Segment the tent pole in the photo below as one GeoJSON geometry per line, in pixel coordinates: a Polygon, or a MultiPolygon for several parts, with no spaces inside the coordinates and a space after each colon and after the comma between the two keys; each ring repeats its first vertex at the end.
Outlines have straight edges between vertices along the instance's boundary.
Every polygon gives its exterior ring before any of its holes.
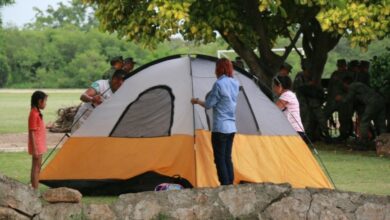
{"type": "MultiPolygon", "coordinates": [[[[196,154],[196,150],[197,152],[196,145],[196,134],[195,117],[195,105],[192,104],[193,128],[193,133],[194,147],[193,145],[194,150],[194,154],[195,170],[195,182],[196,186],[198,185],[197,178],[197,171],[196,154]]],[[[190,71],[190,74],[192,90],[192,97],[194,97],[194,83],[193,79],[192,64],[191,57],[189,53],[188,55],[190,71]]]]}

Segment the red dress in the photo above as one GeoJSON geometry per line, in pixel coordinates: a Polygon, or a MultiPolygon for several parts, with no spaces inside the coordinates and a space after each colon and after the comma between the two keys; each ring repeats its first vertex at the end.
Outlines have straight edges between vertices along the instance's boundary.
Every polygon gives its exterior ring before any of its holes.
{"type": "MultiPolygon", "coordinates": [[[[46,140],[46,130],[44,122],[42,118],[40,117],[39,112],[36,108],[32,108],[30,112],[29,118],[28,125],[29,132],[34,132],[35,142],[36,146],[38,155],[41,155],[47,151],[46,140]]],[[[28,143],[28,150],[29,154],[33,155],[33,144],[30,136],[29,134],[28,143]]]]}

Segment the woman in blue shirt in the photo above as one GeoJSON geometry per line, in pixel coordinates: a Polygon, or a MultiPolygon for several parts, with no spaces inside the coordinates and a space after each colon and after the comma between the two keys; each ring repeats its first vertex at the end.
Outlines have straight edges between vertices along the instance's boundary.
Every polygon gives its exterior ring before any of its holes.
{"type": "Polygon", "coordinates": [[[213,110],[212,139],[212,143],[214,154],[214,161],[216,165],[219,180],[222,185],[232,184],[234,179],[233,163],[231,157],[233,141],[235,133],[237,130],[235,123],[235,116],[237,101],[239,90],[239,84],[237,80],[233,78],[233,66],[230,60],[224,58],[217,60],[215,73],[218,80],[214,84],[210,93],[207,97],[205,101],[202,101],[197,98],[191,98],[191,104],[199,104],[207,109],[212,108],[213,110]]]}

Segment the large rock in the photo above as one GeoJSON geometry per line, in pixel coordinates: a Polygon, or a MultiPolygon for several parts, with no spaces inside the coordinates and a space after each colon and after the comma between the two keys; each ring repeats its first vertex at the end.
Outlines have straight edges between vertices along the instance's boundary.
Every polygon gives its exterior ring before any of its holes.
{"type": "MultiPolygon", "coordinates": [[[[198,219],[253,219],[266,220],[270,219],[315,220],[330,220],[335,219],[344,220],[390,220],[390,196],[379,196],[325,189],[293,189],[287,184],[250,184],[223,186],[215,188],[202,188],[155,192],[147,192],[121,195],[113,205],[97,204],[65,203],[46,204],[43,208],[37,196],[32,189],[20,183],[0,175],[0,220],[7,219],[32,219],[36,220],[55,219],[86,219],[90,220],[101,219],[183,219],[187,220],[198,219]]],[[[64,199],[63,195],[73,190],[63,189],[49,190],[45,196],[56,197],[60,195],[61,199],[55,199],[56,202],[63,201],[77,201],[69,198],[64,199]]]]}
{"type": "Polygon", "coordinates": [[[390,219],[390,204],[386,205],[377,204],[373,203],[367,203],[359,207],[355,213],[356,217],[357,220],[364,220],[379,219],[383,219],[387,220],[390,219]]]}
{"type": "MultiPolygon", "coordinates": [[[[30,187],[24,184],[12,179],[0,174],[0,207],[12,209],[20,214],[25,216],[32,217],[36,215],[40,212],[42,208],[42,204],[38,196],[37,192],[30,187]]],[[[12,211],[8,210],[2,209],[2,213],[12,213],[12,211]]],[[[4,217],[0,215],[0,220],[4,217]]]]}
{"type": "Polygon", "coordinates": [[[215,219],[238,218],[257,218],[258,214],[269,205],[269,203],[282,197],[289,193],[291,189],[290,185],[256,184],[246,184],[238,186],[224,186],[216,188],[205,188],[158,192],[149,192],[121,195],[113,208],[119,219],[149,219],[169,217],[176,219],[215,219]]]}
{"type": "Polygon", "coordinates": [[[118,201],[113,205],[113,209],[118,219],[215,219],[297,219],[322,220],[341,219],[350,220],[357,219],[390,220],[390,196],[374,196],[357,193],[345,192],[323,189],[293,189],[287,184],[278,185],[272,184],[245,184],[247,185],[224,186],[216,188],[204,188],[159,192],[149,192],[121,195],[118,201]]]}
{"type": "Polygon", "coordinates": [[[83,209],[83,213],[86,219],[91,220],[115,220],[117,219],[114,212],[111,209],[109,205],[105,204],[87,204],[89,205],[84,205],[83,209]]]}
{"type": "Polygon", "coordinates": [[[376,138],[375,143],[376,141],[376,151],[378,156],[386,156],[390,157],[390,133],[384,133],[386,134],[382,134],[376,138]]]}
{"type": "Polygon", "coordinates": [[[0,207],[0,220],[15,220],[13,219],[22,220],[26,220],[31,219],[31,218],[25,215],[19,213],[13,209],[10,208],[0,207]]]}
{"type": "Polygon", "coordinates": [[[39,220],[51,220],[55,219],[58,220],[79,219],[86,219],[86,217],[84,213],[83,212],[82,205],[78,203],[57,203],[55,204],[49,204],[43,207],[42,211],[41,212],[38,217],[39,220]]]}
{"type": "Polygon", "coordinates": [[[69,203],[78,203],[81,201],[82,195],[79,191],[72,189],[64,187],[59,187],[61,188],[56,188],[48,189],[42,196],[42,198],[46,201],[50,203],[62,203],[60,202],[69,203]]]}
{"type": "Polygon", "coordinates": [[[279,201],[275,201],[269,205],[261,216],[261,219],[289,219],[293,220],[298,219],[307,219],[307,214],[310,208],[311,196],[310,192],[306,190],[293,190],[289,196],[281,198],[279,201]]]}
{"type": "MultiPolygon", "coordinates": [[[[366,207],[368,203],[375,206],[376,208],[385,206],[390,203],[390,196],[375,196],[358,193],[344,192],[332,190],[325,190],[311,189],[312,197],[311,206],[308,215],[308,219],[366,219],[362,216],[363,212],[365,206],[367,210],[373,206],[366,207]]],[[[390,215],[388,218],[370,218],[373,219],[390,219],[390,215]]],[[[383,217],[385,214],[385,210],[383,210],[383,217]]]]}

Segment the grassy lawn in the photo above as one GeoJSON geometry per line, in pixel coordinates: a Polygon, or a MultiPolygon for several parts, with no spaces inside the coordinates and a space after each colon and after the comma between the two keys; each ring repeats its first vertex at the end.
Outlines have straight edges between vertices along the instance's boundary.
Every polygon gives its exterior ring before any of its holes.
{"type": "MultiPolygon", "coordinates": [[[[27,122],[30,109],[30,102],[31,96],[34,90],[0,90],[0,102],[1,106],[0,111],[0,134],[5,133],[14,133],[27,132],[27,122]]],[[[83,90],[54,90],[47,89],[42,90],[49,95],[46,108],[43,112],[45,122],[47,123],[56,119],[57,114],[57,110],[62,107],[66,107],[79,104],[80,102],[79,98],[83,90]]]]}
{"type": "MultiPolygon", "coordinates": [[[[390,158],[377,157],[374,152],[351,152],[342,146],[334,146],[318,145],[317,148],[336,185],[337,189],[350,191],[383,195],[390,195],[390,158]]],[[[0,102],[2,106],[0,109],[0,133],[13,133],[26,132],[27,120],[29,109],[30,96],[34,90],[0,90],[0,102]]],[[[16,179],[24,183],[28,183],[30,174],[31,158],[26,152],[14,153],[0,153],[0,173],[16,179]]],[[[49,95],[47,106],[43,114],[46,122],[54,121],[57,109],[63,107],[79,104],[79,96],[83,90],[45,90],[49,95]]],[[[116,197],[83,197],[83,203],[111,203],[115,201],[116,197]]],[[[40,186],[41,191],[45,190],[46,186],[40,186]]]]}
{"type": "MultiPolygon", "coordinates": [[[[0,173],[17,180],[23,183],[27,184],[30,182],[31,156],[26,152],[12,152],[8,153],[0,152],[0,173]]],[[[90,197],[86,196],[82,198],[82,202],[84,203],[105,204],[109,204],[115,201],[118,197],[110,196],[100,196],[90,197]]],[[[43,193],[48,187],[41,184],[39,189],[43,193]]],[[[44,156],[45,159],[49,152],[44,156]]],[[[53,156],[56,154],[54,153],[51,155],[53,156]]]]}
{"type": "Polygon", "coordinates": [[[341,190],[366,193],[382,195],[390,195],[390,158],[380,157],[376,156],[375,152],[372,151],[368,152],[352,152],[344,149],[338,150],[330,150],[320,150],[319,154],[335,183],[337,189],[341,190]]]}

